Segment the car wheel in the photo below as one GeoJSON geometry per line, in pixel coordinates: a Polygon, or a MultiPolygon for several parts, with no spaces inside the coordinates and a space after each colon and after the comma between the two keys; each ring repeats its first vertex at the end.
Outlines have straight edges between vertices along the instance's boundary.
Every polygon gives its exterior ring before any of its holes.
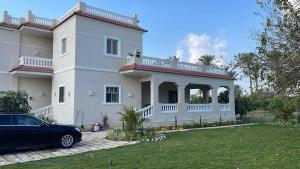
{"type": "Polygon", "coordinates": [[[74,139],[73,135],[69,134],[65,134],[61,137],[60,142],[61,147],[65,148],[69,148],[72,147],[73,143],[74,145],[74,139]]]}

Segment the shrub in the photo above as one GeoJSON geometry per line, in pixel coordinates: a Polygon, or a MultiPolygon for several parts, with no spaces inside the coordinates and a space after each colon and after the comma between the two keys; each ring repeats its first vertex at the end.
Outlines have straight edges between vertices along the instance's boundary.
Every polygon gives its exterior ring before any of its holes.
{"type": "Polygon", "coordinates": [[[31,109],[31,108],[28,103],[27,98],[28,98],[28,94],[24,91],[0,91],[0,112],[12,112],[29,113],[31,109]]]}
{"type": "Polygon", "coordinates": [[[251,102],[249,98],[250,97],[244,96],[240,97],[235,98],[235,108],[236,114],[240,114],[242,117],[247,115],[248,112],[252,111],[253,107],[251,102]]]}
{"type": "Polygon", "coordinates": [[[276,96],[275,96],[271,99],[269,104],[268,107],[269,111],[273,113],[274,114],[276,119],[281,119],[287,121],[291,119],[292,115],[292,114],[295,110],[295,104],[289,99],[283,96],[278,95],[276,96]]]}
{"type": "Polygon", "coordinates": [[[125,141],[123,140],[130,141],[142,141],[142,140],[155,138],[157,134],[154,128],[150,128],[146,129],[141,129],[134,131],[136,132],[130,131],[125,131],[121,129],[117,129],[109,130],[106,136],[106,139],[117,141],[125,141]]]}

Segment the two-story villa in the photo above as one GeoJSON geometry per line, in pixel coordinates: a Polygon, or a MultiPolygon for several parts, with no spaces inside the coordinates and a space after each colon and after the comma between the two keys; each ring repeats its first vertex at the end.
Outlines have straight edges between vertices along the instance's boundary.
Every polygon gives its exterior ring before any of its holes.
{"type": "Polygon", "coordinates": [[[226,75],[224,69],[177,61],[173,59],[163,59],[143,56],[143,36],[146,30],[138,26],[137,16],[129,17],[93,7],[80,2],[59,19],[48,19],[37,16],[30,11],[27,16],[20,18],[11,16],[5,11],[0,27],[0,90],[25,90],[30,95],[28,99],[34,113],[39,114],[51,115],[54,120],[60,123],[82,125],[90,125],[96,122],[102,122],[103,117],[107,115],[109,125],[116,127],[121,126],[119,113],[122,109],[123,105],[136,107],[146,117],[150,119],[149,125],[162,125],[173,124],[175,119],[180,123],[204,120],[213,121],[224,120],[235,120],[234,97],[234,79],[226,75]],[[226,87],[229,91],[229,102],[225,104],[218,103],[218,87],[226,87]],[[190,94],[192,89],[201,89],[203,96],[203,103],[191,104],[190,94]]]}

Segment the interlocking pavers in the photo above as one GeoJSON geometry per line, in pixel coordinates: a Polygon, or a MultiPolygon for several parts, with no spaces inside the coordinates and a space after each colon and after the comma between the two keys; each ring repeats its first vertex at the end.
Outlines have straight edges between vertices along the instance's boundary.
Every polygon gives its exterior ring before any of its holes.
{"type": "Polygon", "coordinates": [[[104,139],[106,134],[106,132],[84,132],[82,137],[82,141],[71,148],[69,149],[61,149],[57,148],[53,149],[47,149],[31,150],[19,152],[8,154],[0,155],[0,166],[2,165],[6,165],[10,164],[27,162],[32,161],[44,159],[48,158],[64,156],[76,154],[84,152],[93,151],[112,148],[125,145],[134,144],[138,142],[115,141],[112,141],[104,139]]]}

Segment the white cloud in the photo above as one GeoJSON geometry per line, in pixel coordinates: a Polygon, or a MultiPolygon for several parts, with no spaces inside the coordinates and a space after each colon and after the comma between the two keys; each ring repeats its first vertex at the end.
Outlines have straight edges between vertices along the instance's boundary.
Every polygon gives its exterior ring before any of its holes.
{"type": "Polygon", "coordinates": [[[187,61],[193,63],[194,63],[198,62],[198,58],[203,55],[207,54],[211,54],[216,56],[218,61],[220,62],[216,63],[220,66],[226,65],[225,64],[224,57],[228,56],[227,55],[225,51],[227,45],[227,41],[225,39],[219,38],[212,38],[206,34],[203,34],[199,35],[192,33],[188,33],[182,41],[178,44],[176,52],[176,56],[179,56],[183,61],[187,61]]]}

